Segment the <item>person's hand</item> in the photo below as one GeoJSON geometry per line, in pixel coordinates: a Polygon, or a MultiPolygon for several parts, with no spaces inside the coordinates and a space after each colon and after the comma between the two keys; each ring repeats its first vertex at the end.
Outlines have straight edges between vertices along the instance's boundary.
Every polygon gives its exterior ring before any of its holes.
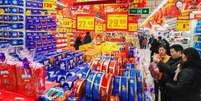
{"type": "Polygon", "coordinates": [[[153,58],[153,62],[158,63],[160,62],[160,58],[159,60],[158,56],[154,55],[153,58]]]}

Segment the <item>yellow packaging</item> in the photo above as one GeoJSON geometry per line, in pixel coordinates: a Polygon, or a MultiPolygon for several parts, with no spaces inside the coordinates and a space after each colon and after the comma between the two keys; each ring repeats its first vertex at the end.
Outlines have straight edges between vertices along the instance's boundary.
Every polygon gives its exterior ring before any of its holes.
{"type": "Polygon", "coordinates": [[[96,57],[101,56],[101,51],[99,50],[91,49],[85,52],[85,58],[84,56],[85,60],[85,61],[89,62],[90,61],[93,59],[98,58],[96,57]]]}

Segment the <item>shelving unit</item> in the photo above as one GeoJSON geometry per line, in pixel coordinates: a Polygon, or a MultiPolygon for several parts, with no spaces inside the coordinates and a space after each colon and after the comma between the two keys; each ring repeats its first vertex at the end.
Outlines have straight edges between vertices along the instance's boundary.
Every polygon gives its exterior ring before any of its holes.
{"type": "Polygon", "coordinates": [[[16,1],[12,1],[6,4],[2,4],[1,3],[0,8],[3,12],[4,13],[0,15],[2,19],[1,18],[0,25],[0,43],[3,44],[10,44],[14,47],[25,48],[25,15],[25,0],[21,0],[17,2],[16,1]]]}
{"type": "Polygon", "coordinates": [[[194,42],[194,46],[199,52],[201,57],[201,29],[200,31],[201,27],[201,19],[198,19],[197,22],[195,29],[195,32],[194,37],[195,37],[194,42]]]}

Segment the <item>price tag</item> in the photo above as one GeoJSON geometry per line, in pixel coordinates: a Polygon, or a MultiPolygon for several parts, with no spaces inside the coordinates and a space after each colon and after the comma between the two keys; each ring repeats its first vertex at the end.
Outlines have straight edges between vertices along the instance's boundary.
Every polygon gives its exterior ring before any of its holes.
{"type": "Polygon", "coordinates": [[[96,32],[102,32],[103,30],[103,24],[97,24],[96,27],[96,32]]]}
{"type": "Polygon", "coordinates": [[[116,30],[127,30],[127,26],[128,28],[127,24],[128,16],[127,14],[108,14],[107,19],[107,29],[111,30],[109,29],[116,30]]]}
{"type": "Polygon", "coordinates": [[[27,16],[31,15],[31,11],[29,10],[27,10],[26,13],[26,15],[29,15],[27,16]]]}
{"type": "Polygon", "coordinates": [[[62,24],[63,26],[71,28],[72,26],[72,19],[67,18],[63,18],[62,20],[62,24]]]}
{"type": "Polygon", "coordinates": [[[55,7],[56,2],[53,0],[49,0],[51,1],[44,1],[43,4],[43,9],[49,10],[53,10],[55,7]]]}
{"type": "Polygon", "coordinates": [[[177,20],[176,29],[178,31],[189,31],[190,29],[190,21],[188,20],[177,20]]]}
{"type": "Polygon", "coordinates": [[[94,30],[95,25],[94,27],[94,21],[95,21],[93,16],[77,16],[77,26],[76,24],[77,30],[94,30]]]}
{"type": "Polygon", "coordinates": [[[138,28],[138,24],[136,23],[129,23],[129,31],[132,32],[136,32],[138,28]]]}
{"type": "Polygon", "coordinates": [[[5,13],[3,9],[0,9],[0,15],[3,15],[5,13]]]}

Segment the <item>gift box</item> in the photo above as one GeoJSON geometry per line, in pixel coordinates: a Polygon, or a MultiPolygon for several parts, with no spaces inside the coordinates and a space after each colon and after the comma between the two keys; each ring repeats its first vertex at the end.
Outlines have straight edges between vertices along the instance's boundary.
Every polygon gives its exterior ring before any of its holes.
{"type": "Polygon", "coordinates": [[[45,67],[43,65],[37,64],[30,64],[30,69],[27,69],[20,67],[17,68],[17,92],[21,93],[21,94],[35,98],[36,98],[40,95],[45,91],[45,78],[46,74],[45,71],[45,67]]]}
{"type": "Polygon", "coordinates": [[[16,66],[14,65],[4,63],[0,63],[0,89],[5,90],[12,91],[16,91],[17,87],[16,81],[17,83],[16,72],[16,66]]]}

